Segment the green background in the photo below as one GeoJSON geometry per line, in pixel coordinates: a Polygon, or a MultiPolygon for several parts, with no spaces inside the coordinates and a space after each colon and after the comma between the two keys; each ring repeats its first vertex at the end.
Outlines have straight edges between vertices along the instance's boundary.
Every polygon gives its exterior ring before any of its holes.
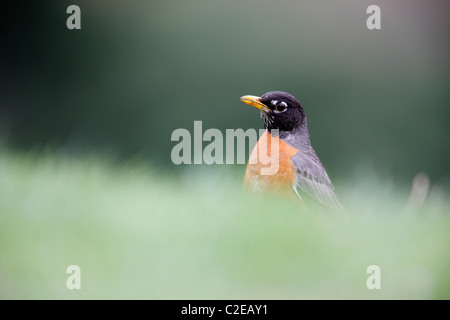
{"type": "Polygon", "coordinates": [[[448,0],[348,1],[130,1],[34,1],[1,5],[0,96],[0,298],[56,299],[101,298],[197,299],[400,298],[450,298],[449,212],[450,158],[450,84],[448,0]],[[203,129],[263,128],[257,111],[238,100],[244,94],[260,95],[273,90],[286,91],[298,97],[306,112],[313,146],[324,164],[348,213],[343,217],[316,206],[307,207],[274,194],[254,198],[241,195],[241,182],[245,165],[173,165],[170,158],[172,131],[181,127],[193,132],[193,121],[203,120],[203,129]],[[424,202],[410,193],[412,180],[421,171],[429,177],[429,193],[424,202]],[[73,264],[81,266],[83,289],[71,291],[66,288],[66,267],[73,264]],[[367,266],[379,264],[382,274],[382,290],[367,290],[367,266]],[[81,30],[66,29],[67,7],[73,3],[81,6],[81,30]],[[366,29],[367,8],[372,3],[381,6],[381,30],[366,29]]]}
{"type": "Polygon", "coordinates": [[[280,1],[158,1],[77,1],[82,13],[82,30],[69,31],[66,27],[68,1],[39,2],[33,0],[17,9],[2,9],[5,41],[2,51],[2,81],[4,90],[0,99],[0,127],[7,142],[20,147],[62,146],[74,151],[107,150],[122,157],[139,156],[159,165],[171,165],[170,152],[175,143],[169,139],[175,128],[186,128],[192,132],[194,120],[203,120],[203,128],[262,128],[257,111],[238,101],[243,94],[261,95],[267,91],[280,90],[290,92],[299,99],[306,111],[313,145],[329,171],[340,178],[352,173],[359,163],[368,163],[387,175],[409,182],[417,172],[424,171],[435,180],[448,175],[450,154],[449,61],[447,2],[434,0],[430,3],[421,1],[280,1]],[[366,28],[367,8],[371,3],[381,5],[381,30],[370,30],[366,28]]]}

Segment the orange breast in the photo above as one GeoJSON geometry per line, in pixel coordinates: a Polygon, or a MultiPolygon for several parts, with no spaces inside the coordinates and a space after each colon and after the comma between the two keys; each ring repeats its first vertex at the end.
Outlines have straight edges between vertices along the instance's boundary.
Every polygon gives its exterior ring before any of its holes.
{"type": "Polygon", "coordinates": [[[295,169],[290,160],[299,150],[291,146],[277,137],[274,137],[266,131],[261,137],[250,155],[249,162],[246,169],[244,180],[245,187],[255,190],[273,189],[277,189],[294,186],[295,181],[295,169]]]}

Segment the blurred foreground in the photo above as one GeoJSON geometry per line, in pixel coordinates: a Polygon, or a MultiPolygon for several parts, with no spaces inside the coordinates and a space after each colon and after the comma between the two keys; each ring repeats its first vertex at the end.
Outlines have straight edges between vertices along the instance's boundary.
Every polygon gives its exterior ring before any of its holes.
{"type": "Polygon", "coordinates": [[[61,156],[22,154],[2,152],[0,156],[0,298],[41,299],[118,299],[283,299],[336,298],[389,299],[450,298],[450,234],[450,205],[447,198],[430,195],[422,208],[413,214],[403,211],[410,191],[380,184],[376,179],[337,185],[342,201],[349,211],[345,216],[317,208],[304,208],[297,203],[275,197],[249,198],[242,197],[240,176],[225,172],[207,175],[195,171],[176,177],[164,172],[159,172],[139,163],[116,165],[108,163],[100,158],[76,159],[61,156]],[[68,290],[66,286],[66,268],[73,263],[81,267],[81,290],[68,290]],[[381,267],[381,290],[370,290],[366,288],[367,267],[373,264],[381,267]]]}

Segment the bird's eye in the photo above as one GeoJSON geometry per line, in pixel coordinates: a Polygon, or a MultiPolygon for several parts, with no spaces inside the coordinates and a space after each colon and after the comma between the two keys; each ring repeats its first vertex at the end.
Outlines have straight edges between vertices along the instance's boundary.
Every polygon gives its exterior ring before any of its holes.
{"type": "Polygon", "coordinates": [[[283,102],[279,103],[279,104],[275,106],[275,111],[279,113],[284,112],[287,108],[287,104],[284,102],[283,102]]]}

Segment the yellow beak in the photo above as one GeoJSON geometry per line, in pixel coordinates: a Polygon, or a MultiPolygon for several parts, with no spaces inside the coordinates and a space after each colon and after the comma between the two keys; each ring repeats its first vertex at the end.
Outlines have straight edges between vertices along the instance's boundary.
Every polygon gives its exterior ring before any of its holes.
{"type": "Polygon", "coordinates": [[[240,100],[265,112],[266,113],[272,112],[271,111],[267,106],[260,102],[260,97],[250,95],[246,95],[241,97],[240,100]]]}

